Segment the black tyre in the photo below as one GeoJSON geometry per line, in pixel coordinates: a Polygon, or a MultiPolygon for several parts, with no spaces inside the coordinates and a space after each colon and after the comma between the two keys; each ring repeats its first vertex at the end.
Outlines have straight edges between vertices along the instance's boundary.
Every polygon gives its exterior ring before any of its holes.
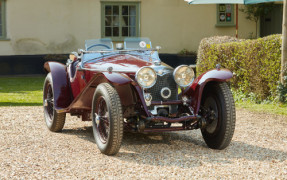
{"type": "Polygon", "coordinates": [[[117,92],[111,85],[107,83],[103,83],[98,86],[94,94],[93,99],[92,108],[92,112],[93,132],[96,143],[99,149],[103,154],[110,155],[115,155],[119,150],[121,145],[123,134],[123,119],[121,103],[119,96],[117,92]]]}
{"type": "Polygon", "coordinates": [[[48,73],[45,80],[43,90],[43,99],[44,115],[45,121],[47,126],[50,131],[54,132],[58,132],[62,130],[64,126],[65,123],[66,113],[57,113],[54,106],[54,98],[53,83],[51,73],[48,73]]]}
{"type": "Polygon", "coordinates": [[[230,143],[234,133],[235,127],[236,118],[235,111],[235,106],[233,97],[229,87],[228,87],[227,83],[223,82],[224,83],[216,83],[210,84],[204,92],[202,99],[201,106],[201,111],[206,118],[207,123],[205,128],[201,129],[202,134],[205,141],[208,146],[213,149],[223,149],[227,147],[230,143]]]}

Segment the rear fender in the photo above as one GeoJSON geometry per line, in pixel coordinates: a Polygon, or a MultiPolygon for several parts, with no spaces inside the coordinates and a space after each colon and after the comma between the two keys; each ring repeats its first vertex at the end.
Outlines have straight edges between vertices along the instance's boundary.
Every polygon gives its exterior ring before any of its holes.
{"type": "Polygon", "coordinates": [[[232,77],[233,76],[232,72],[226,69],[222,69],[218,70],[217,69],[213,69],[213,70],[208,71],[195,79],[192,84],[189,88],[185,90],[183,94],[188,96],[191,100],[191,105],[194,110],[194,113],[197,115],[201,104],[202,94],[207,84],[211,82],[224,82],[229,81],[232,77]]]}
{"type": "Polygon", "coordinates": [[[44,70],[45,68],[46,72],[50,72],[52,77],[53,84],[54,100],[54,105],[56,110],[60,110],[66,108],[70,105],[72,101],[72,97],[70,89],[70,82],[69,82],[67,73],[65,65],[57,62],[46,62],[44,65],[44,70]]]}

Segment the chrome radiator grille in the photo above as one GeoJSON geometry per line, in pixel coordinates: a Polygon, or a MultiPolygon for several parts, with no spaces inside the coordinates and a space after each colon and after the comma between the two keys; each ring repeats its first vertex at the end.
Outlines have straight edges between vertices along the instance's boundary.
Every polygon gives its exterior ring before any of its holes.
{"type": "MultiPolygon", "coordinates": [[[[171,73],[169,73],[162,76],[157,75],[157,80],[156,84],[152,87],[146,90],[147,93],[151,93],[152,97],[152,101],[160,101],[177,100],[178,98],[178,90],[176,82],[174,81],[173,74],[171,73]],[[163,87],[168,87],[171,91],[171,95],[170,97],[166,99],[161,96],[161,91],[163,87]]],[[[177,106],[174,106],[173,104],[171,112],[172,111],[173,113],[174,111],[177,106]]],[[[149,109],[153,109],[153,106],[150,106],[149,109]]]]}

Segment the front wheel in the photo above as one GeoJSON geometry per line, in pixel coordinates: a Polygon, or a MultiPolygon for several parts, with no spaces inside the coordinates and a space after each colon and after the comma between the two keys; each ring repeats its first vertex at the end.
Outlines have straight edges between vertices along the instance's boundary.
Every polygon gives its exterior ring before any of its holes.
{"type": "Polygon", "coordinates": [[[230,143],[234,133],[236,117],[235,112],[235,106],[233,97],[231,92],[226,82],[222,83],[217,83],[209,84],[204,93],[202,98],[201,107],[201,111],[202,115],[206,118],[207,123],[205,127],[201,129],[202,134],[205,141],[208,146],[213,149],[223,149],[227,147],[230,143]]]}
{"type": "Polygon", "coordinates": [[[116,90],[111,85],[107,83],[103,83],[98,86],[94,94],[93,99],[92,108],[92,112],[93,132],[96,143],[100,151],[104,154],[108,155],[112,155],[116,154],[119,150],[121,145],[123,134],[123,120],[121,102],[118,94],[116,90]]]}

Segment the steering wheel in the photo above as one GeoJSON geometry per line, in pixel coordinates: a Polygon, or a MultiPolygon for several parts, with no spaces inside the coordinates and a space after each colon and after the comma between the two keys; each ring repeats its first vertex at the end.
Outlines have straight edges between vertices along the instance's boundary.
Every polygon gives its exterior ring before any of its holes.
{"type": "Polygon", "coordinates": [[[96,46],[104,47],[108,49],[112,49],[107,45],[103,44],[95,44],[90,46],[86,49],[88,50],[93,47],[98,47],[96,46]]]}

